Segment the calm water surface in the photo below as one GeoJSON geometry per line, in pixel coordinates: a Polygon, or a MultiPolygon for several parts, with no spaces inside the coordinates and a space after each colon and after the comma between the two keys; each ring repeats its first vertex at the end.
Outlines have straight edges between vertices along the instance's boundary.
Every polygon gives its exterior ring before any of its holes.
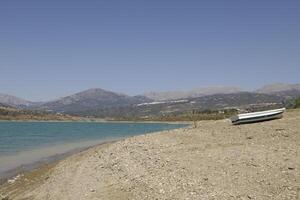
{"type": "Polygon", "coordinates": [[[107,123],[85,122],[0,122],[0,173],[6,170],[31,162],[33,162],[45,157],[66,152],[76,148],[82,148],[101,143],[101,142],[113,140],[131,136],[154,132],[158,131],[167,130],[183,127],[186,125],[174,124],[150,123],[107,123]]]}

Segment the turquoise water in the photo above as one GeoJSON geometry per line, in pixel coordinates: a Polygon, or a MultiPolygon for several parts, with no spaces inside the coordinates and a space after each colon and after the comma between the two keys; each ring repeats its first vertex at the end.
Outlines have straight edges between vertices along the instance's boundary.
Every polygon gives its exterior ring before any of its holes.
{"type": "Polygon", "coordinates": [[[107,123],[85,122],[0,122],[0,172],[26,163],[35,161],[44,157],[50,156],[72,150],[72,149],[85,147],[97,144],[106,141],[113,140],[136,135],[183,127],[186,125],[174,124],[152,123],[107,123]]]}

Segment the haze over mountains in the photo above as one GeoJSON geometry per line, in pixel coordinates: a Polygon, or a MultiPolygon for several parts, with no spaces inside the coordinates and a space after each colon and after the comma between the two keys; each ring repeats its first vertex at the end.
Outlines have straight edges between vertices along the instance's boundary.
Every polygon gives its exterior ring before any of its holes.
{"type": "Polygon", "coordinates": [[[240,87],[230,86],[212,86],[208,87],[205,87],[197,88],[187,91],[177,91],[157,92],[148,92],[143,95],[151,99],[159,101],[168,100],[172,100],[188,98],[192,98],[210,95],[217,94],[224,94],[235,93],[243,91],[240,87]]]}
{"type": "Polygon", "coordinates": [[[274,84],[266,85],[255,91],[259,93],[278,95],[279,96],[283,96],[287,98],[292,98],[299,97],[300,95],[300,84],[288,84],[280,83],[276,83],[274,84]]]}
{"type": "Polygon", "coordinates": [[[256,91],[260,93],[267,93],[269,94],[283,91],[296,90],[300,90],[300,84],[289,84],[279,83],[276,83],[272,84],[266,85],[257,90],[256,91]]]}
{"type": "Polygon", "coordinates": [[[283,101],[300,96],[300,84],[287,84],[277,83],[264,86],[254,91],[243,91],[240,87],[228,86],[204,87],[187,91],[155,92],[145,93],[144,95],[132,96],[113,92],[98,88],[89,89],[81,92],[52,101],[46,102],[31,102],[14,96],[1,94],[0,99],[0,104],[19,108],[23,108],[35,110],[42,110],[75,114],[93,115],[103,117],[121,115],[140,115],[163,114],[181,112],[193,109],[218,109],[257,104],[267,105],[272,104],[278,104],[283,101]]]}

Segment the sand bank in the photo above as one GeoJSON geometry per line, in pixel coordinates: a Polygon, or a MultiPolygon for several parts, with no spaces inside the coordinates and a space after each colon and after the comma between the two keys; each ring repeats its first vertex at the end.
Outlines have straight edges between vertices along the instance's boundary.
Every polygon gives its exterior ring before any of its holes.
{"type": "Polygon", "coordinates": [[[234,126],[227,120],[199,122],[198,128],[186,128],[133,137],[116,142],[97,146],[69,157],[57,163],[45,166],[24,175],[15,180],[0,186],[0,193],[10,199],[45,199],[49,200],[86,199],[210,199],[299,199],[300,195],[300,109],[285,113],[282,119],[260,123],[234,126]]]}

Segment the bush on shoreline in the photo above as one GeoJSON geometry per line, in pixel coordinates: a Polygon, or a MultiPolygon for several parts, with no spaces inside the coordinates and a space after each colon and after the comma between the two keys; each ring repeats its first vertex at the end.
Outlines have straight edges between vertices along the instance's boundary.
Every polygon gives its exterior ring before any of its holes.
{"type": "Polygon", "coordinates": [[[294,104],[294,108],[300,108],[300,97],[296,99],[295,98],[294,104]]]}

